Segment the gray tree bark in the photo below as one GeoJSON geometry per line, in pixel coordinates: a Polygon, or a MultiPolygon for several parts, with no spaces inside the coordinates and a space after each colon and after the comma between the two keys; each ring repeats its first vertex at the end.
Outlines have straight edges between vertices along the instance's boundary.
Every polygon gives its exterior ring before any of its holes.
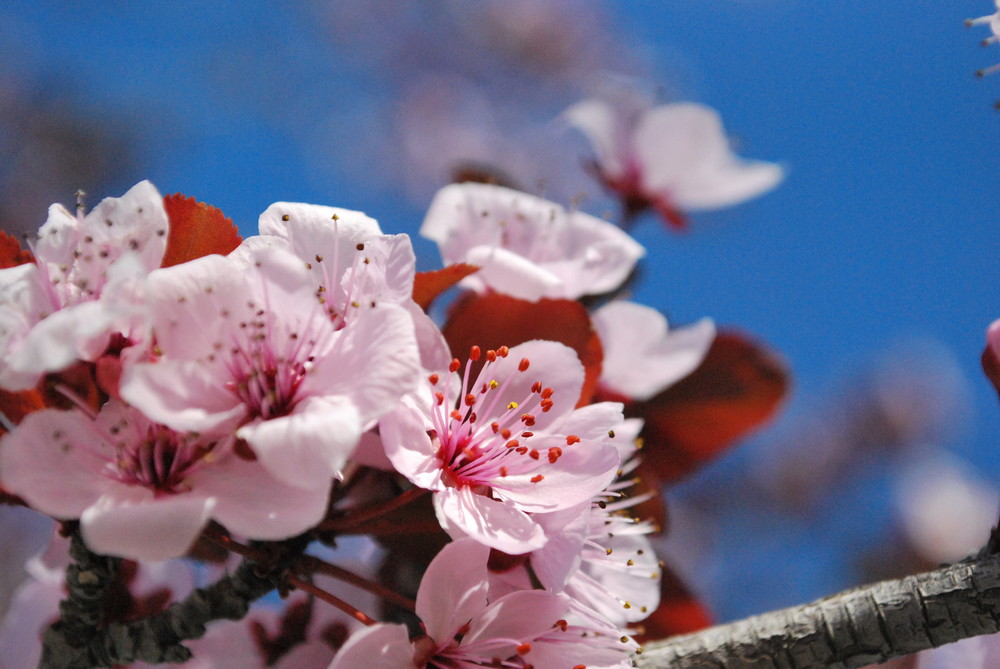
{"type": "Polygon", "coordinates": [[[853,669],[971,637],[1000,631],[1000,555],[992,554],[977,557],[930,572],[853,589],[804,605],[772,612],[693,633],[647,644],[637,659],[637,666],[643,669],[853,669]]]}

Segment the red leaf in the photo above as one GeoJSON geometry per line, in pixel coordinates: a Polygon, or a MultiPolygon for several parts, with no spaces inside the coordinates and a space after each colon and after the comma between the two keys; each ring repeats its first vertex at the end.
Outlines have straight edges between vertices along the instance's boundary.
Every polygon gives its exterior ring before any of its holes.
{"type": "Polygon", "coordinates": [[[420,307],[426,311],[435,298],[467,276],[477,271],[479,267],[464,263],[457,263],[438,270],[417,273],[414,280],[413,299],[420,307]]]}
{"type": "Polygon", "coordinates": [[[168,267],[211,254],[226,255],[238,246],[242,240],[231,219],[225,217],[219,209],[178,193],[164,197],[164,206],[169,219],[170,226],[166,249],[161,267],[168,267]]]}
{"type": "Polygon", "coordinates": [[[720,332],[701,365],[689,376],[648,401],[636,404],[628,410],[628,414],[642,416],[646,422],[644,433],[645,442],[644,459],[659,475],[664,482],[675,480],[712,458],[772,417],[788,393],[790,378],[784,362],[762,345],[734,332],[720,332]]]}
{"type": "Polygon", "coordinates": [[[712,618],[705,606],[693,596],[678,576],[669,567],[663,566],[660,587],[661,595],[659,607],[641,623],[642,633],[635,635],[638,642],[643,643],[648,640],[665,638],[670,636],[698,631],[713,624],[712,618]]]}
{"type": "Polygon", "coordinates": [[[8,234],[0,229],[0,269],[4,269],[27,263],[33,262],[33,255],[28,251],[22,249],[16,237],[8,234]]]}
{"type": "MultiPolygon", "coordinates": [[[[9,421],[15,425],[19,424],[24,417],[30,413],[45,408],[45,403],[41,394],[37,389],[31,389],[23,391],[13,392],[0,390],[0,413],[9,421]]],[[[6,431],[0,425],[0,436],[6,431]]]]}
{"type": "Polygon", "coordinates": [[[578,406],[589,403],[594,393],[600,375],[604,352],[586,310],[579,302],[560,299],[543,299],[536,302],[529,302],[497,293],[481,295],[470,293],[456,302],[442,331],[454,355],[464,361],[471,346],[477,345],[484,349],[495,349],[505,345],[510,347],[534,339],[550,340],[563,343],[576,351],[585,369],[585,380],[578,406]]]}

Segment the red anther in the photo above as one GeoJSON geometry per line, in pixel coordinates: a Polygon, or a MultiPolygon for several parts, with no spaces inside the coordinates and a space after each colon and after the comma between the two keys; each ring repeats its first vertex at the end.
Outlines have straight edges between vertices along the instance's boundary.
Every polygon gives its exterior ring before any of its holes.
{"type": "Polygon", "coordinates": [[[508,470],[506,466],[501,466],[499,472],[501,477],[506,477],[508,474],[508,470]]]}
{"type": "Polygon", "coordinates": [[[475,412],[471,412],[468,418],[468,422],[471,424],[476,422],[477,418],[477,414],[475,412]]]}
{"type": "Polygon", "coordinates": [[[548,459],[550,463],[555,463],[562,454],[562,449],[558,447],[552,447],[548,449],[548,459]]]}
{"type": "Polygon", "coordinates": [[[506,346],[501,346],[497,351],[498,355],[503,358],[506,358],[509,353],[509,348],[506,346]]]}
{"type": "Polygon", "coordinates": [[[428,379],[431,384],[432,385],[436,385],[439,381],[439,375],[435,373],[436,374],[431,374],[428,378],[428,379]]]}
{"type": "Polygon", "coordinates": [[[469,358],[473,361],[478,361],[481,356],[481,350],[479,346],[475,345],[470,348],[469,358]]]}
{"type": "Polygon", "coordinates": [[[535,416],[526,413],[521,416],[521,420],[525,426],[532,427],[535,423],[535,416]]]}
{"type": "Polygon", "coordinates": [[[517,447],[516,452],[519,454],[523,455],[528,452],[528,448],[526,446],[522,446],[518,448],[517,447]]]}
{"type": "Polygon", "coordinates": [[[546,399],[540,402],[540,405],[543,412],[547,412],[551,409],[554,404],[552,400],[546,399]]]}
{"type": "Polygon", "coordinates": [[[530,362],[527,358],[522,358],[519,364],[518,368],[520,372],[524,372],[529,368],[530,362]]]}
{"type": "Polygon", "coordinates": [[[579,664],[574,666],[573,669],[587,669],[586,665],[579,664]]]}
{"type": "Polygon", "coordinates": [[[450,415],[453,419],[461,421],[463,417],[461,413],[460,413],[457,409],[452,411],[450,415]]]}
{"type": "Polygon", "coordinates": [[[489,389],[486,383],[484,382],[481,386],[480,390],[480,394],[485,394],[487,393],[489,389]]]}
{"type": "Polygon", "coordinates": [[[531,644],[526,642],[516,647],[516,652],[520,655],[524,655],[531,651],[531,644]]]}
{"type": "Polygon", "coordinates": [[[543,391],[542,389],[541,395],[543,399],[549,399],[552,395],[554,391],[552,387],[546,387],[543,391]]]}
{"type": "Polygon", "coordinates": [[[581,441],[580,437],[579,437],[575,435],[567,435],[566,440],[567,445],[572,445],[581,441]]]}
{"type": "Polygon", "coordinates": [[[470,407],[474,405],[476,401],[476,397],[470,393],[465,396],[464,401],[466,405],[470,407]]]}
{"type": "Polygon", "coordinates": [[[491,424],[491,428],[494,434],[498,433],[500,431],[500,427],[498,422],[492,422],[491,424]]]}
{"type": "Polygon", "coordinates": [[[512,439],[505,444],[506,448],[515,448],[519,446],[520,444],[518,440],[514,439],[512,439]]]}
{"type": "MultiPolygon", "coordinates": [[[[552,626],[559,627],[562,631],[566,631],[568,628],[568,623],[565,619],[561,619],[556,621],[556,623],[552,626]]],[[[578,669],[575,666],[574,669],[578,669]]]]}
{"type": "Polygon", "coordinates": [[[534,483],[538,483],[544,479],[544,475],[538,474],[531,478],[530,482],[534,483]]]}
{"type": "Polygon", "coordinates": [[[541,385],[540,381],[536,381],[531,387],[531,392],[534,393],[540,393],[542,389],[542,385],[541,385]]]}
{"type": "Polygon", "coordinates": [[[500,431],[500,435],[505,439],[510,439],[511,435],[511,431],[508,429],[504,429],[500,431]]]}
{"type": "Polygon", "coordinates": [[[442,405],[444,402],[444,394],[441,392],[436,392],[435,396],[438,406],[442,405]]]}
{"type": "Polygon", "coordinates": [[[534,432],[525,431],[521,433],[521,437],[526,439],[531,437],[534,436],[534,432]]]}
{"type": "Polygon", "coordinates": [[[489,349],[491,350],[487,350],[486,356],[488,361],[491,362],[495,362],[497,358],[497,354],[495,350],[489,349]]]}
{"type": "Polygon", "coordinates": [[[458,371],[461,365],[461,364],[458,358],[453,358],[449,366],[449,370],[453,373],[458,371]]]}
{"type": "Polygon", "coordinates": [[[540,457],[540,453],[536,450],[532,449],[529,453],[528,455],[533,459],[538,460],[540,457]]]}

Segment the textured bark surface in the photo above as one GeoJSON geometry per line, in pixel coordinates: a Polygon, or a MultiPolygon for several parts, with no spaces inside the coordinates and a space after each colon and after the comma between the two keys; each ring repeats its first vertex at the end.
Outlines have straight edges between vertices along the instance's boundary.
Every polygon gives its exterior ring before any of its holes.
{"type": "Polygon", "coordinates": [[[637,666],[646,669],[852,669],[971,637],[1000,631],[1000,556],[993,554],[966,561],[931,572],[857,588],[801,606],[773,612],[648,644],[636,660],[637,666]]]}

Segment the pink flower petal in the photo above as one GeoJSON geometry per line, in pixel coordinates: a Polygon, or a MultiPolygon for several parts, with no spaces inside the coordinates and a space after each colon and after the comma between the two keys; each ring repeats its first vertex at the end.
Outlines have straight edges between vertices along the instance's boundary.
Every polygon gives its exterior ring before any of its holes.
{"type": "Polygon", "coordinates": [[[468,536],[483,544],[513,555],[526,553],[545,545],[546,538],[543,531],[528,515],[511,504],[496,500],[475,493],[468,487],[458,488],[448,488],[435,494],[433,500],[437,517],[443,528],[454,536],[468,536]]]}
{"type": "Polygon", "coordinates": [[[215,502],[212,517],[231,531],[251,539],[266,540],[279,540],[300,534],[318,524],[327,512],[328,490],[323,488],[307,489],[286,484],[276,479],[258,462],[246,462],[230,454],[225,461],[205,468],[191,477],[191,485],[195,489],[211,495],[215,502]]]}
{"type": "Polygon", "coordinates": [[[614,392],[632,399],[646,400],[692,372],[703,360],[715,336],[715,327],[711,320],[704,319],[692,325],[668,331],[667,321],[659,311],[636,303],[615,300],[592,314],[594,325],[600,336],[604,352],[601,380],[601,384],[614,392]]]}
{"type": "Polygon", "coordinates": [[[238,429],[237,436],[247,441],[257,455],[260,462],[277,478],[287,484],[305,489],[328,489],[360,439],[362,426],[357,410],[352,401],[346,397],[311,397],[298,404],[292,414],[246,425],[238,429]]]}
{"type": "Polygon", "coordinates": [[[89,548],[96,553],[124,557],[132,559],[157,561],[180,556],[186,553],[211,516],[215,500],[199,495],[179,495],[153,499],[153,493],[145,488],[134,487],[129,491],[119,489],[88,508],[81,517],[82,535],[89,548]]]}
{"type": "Polygon", "coordinates": [[[0,442],[0,482],[8,490],[21,496],[36,510],[59,519],[78,519],[86,508],[97,501],[109,489],[109,481],[99,473],[106,457],[101,449],[90,420],[81,413],[46,409],[28,415],[15,430],[5,435],[0,442]]]}
{"type": "Polygon", "coordinates": [[[406,627],[402,625],[377,625],[354,632],[337,654],[327,669],[358,669],[363,667],[367,669],[417,669],[413,659],[414,650],[409,641],[406,627]]]}
{"type": "Polygon", "coordinates": [[[427,634],[439,644],[448,643],[460,628],[486,609],[488,601],[487,563],[490,549],[471,539],[462,539],[446,545],[432,561],[423,575],[417,595],[415,611],[425,626],[427,634]]]}

